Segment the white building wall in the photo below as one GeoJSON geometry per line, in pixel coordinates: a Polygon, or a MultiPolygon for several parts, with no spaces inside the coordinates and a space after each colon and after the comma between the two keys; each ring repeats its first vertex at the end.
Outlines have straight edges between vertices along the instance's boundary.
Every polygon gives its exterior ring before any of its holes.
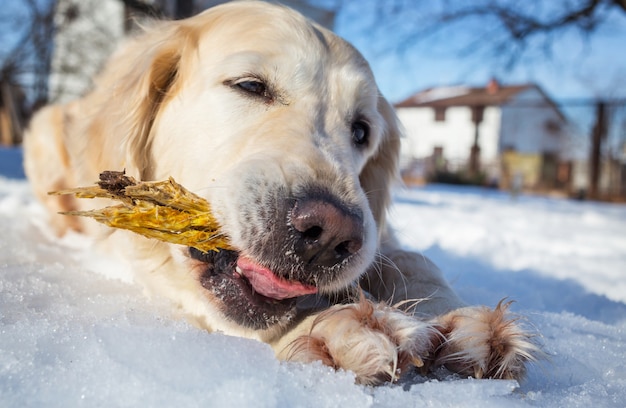
{"type": "Polygon", "coordinates": [[[500,141],[502,150],[511,148],[520,153],[528,154],[547,153],[557,153],[565,151],[568,127],[556,110],[549,105],[541,93],[534,88],[521,93],[511,102],[502,108],[502,131],[500,141]]]}
{"type": "MultiPolygon", "coordinates": [[[[403,140],[402,153],[404,160],[425,158],[432,155],[435,147],[442,147],[444,156],[451,164],[465,164],[469,158],[471,146],[473,145],[475,132],[471,109],[467,107],[453,107],[446,109],[445,121],[435,122],[435,112],[433,108],[414,108],[398,108],[397,113],[400,120],[405,129],[405,139],[403,140]]],[[[489,164],[497,160],[499,140],[501,113],[498,107],[489,107],[485,109],[483,120],[479,126],[479,145],[481,149],[481,163],[489,164]]]]}

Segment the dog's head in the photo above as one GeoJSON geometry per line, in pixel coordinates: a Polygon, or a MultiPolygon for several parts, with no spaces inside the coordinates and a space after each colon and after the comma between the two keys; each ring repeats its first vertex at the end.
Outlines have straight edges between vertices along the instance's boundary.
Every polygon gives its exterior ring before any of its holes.
{"type": "Polygon", "coordinates": [[[294,316],[296,298],[313,293],[328,294],[347,288],[372,263],[389,200],[389,187],[396,174],[399,140],[397,120],[387,101],[380,94],[366,60],[349,44],[288,8],[257,2],[226,3],[188,20],[159,25],[121,50],[109,75],[118,76],[116,102],[121,125],[116,132],[124,135],[119,162],[101,166],[125,166],[130,174],[146,179],[162,179],[173,176],[178,182],[209,200],[217,218],[236,250],[205,253],[187,249],[189,273],[195,273],[204,296],[232,323],[259,331],[287,323],[294,316]]]}

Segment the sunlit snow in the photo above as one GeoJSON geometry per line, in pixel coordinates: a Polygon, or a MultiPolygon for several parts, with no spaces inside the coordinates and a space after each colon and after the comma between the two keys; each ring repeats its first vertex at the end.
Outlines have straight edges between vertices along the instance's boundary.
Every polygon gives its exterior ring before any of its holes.
{"type": "Polygon", "coordinates": [[[337,372],[320,364],[303,365],[276,361],[269,347],[256,341],[206,333],[188,324],[162,299],[148,299],[137,285],[110,277],[125,276],[122,265],[92,252],[84,239],[74,234],[59,241],[45,234],[45,213],[16,169],[8,165],[10,159],[19,164],[14,152],[0,149],[0,171],[16,178],[0,177],[0,402],[0,407],[151,406],[278,407],[420,407],[424,406],[469,407],[623,407],[626,396],[626,206],[522,196],[515,200],[504,193],[480,189],[437,186],[397,191],[391,217],[404,245],[428,255],[440,266],[462,297],[469,302],[494,305],[505,296],[515,300],[514,311],[524,315],[538,332],[549,359],[531,367],[524,382],[464,379],[440,369],[429,379],[413,373],[399,383],[374,388],[355,385],[351,372],[337,372]]]}

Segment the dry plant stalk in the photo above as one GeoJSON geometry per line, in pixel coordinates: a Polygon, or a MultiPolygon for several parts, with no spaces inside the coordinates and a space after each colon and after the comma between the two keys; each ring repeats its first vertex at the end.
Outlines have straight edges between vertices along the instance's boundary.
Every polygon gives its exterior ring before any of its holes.
{"type": "Polygon", "coordinates": [[[138,182],[124,172],[103,171],[97,186],[76,188],[48,193],[52,195],[72,194],[78,198],[107,198],[119,201],[122,204],[89,211],[68,211],[60,214],[90,217],[111,227],[129,230],[149,238],[154,238],[163,241],[193,247],[205,252],[230,248],[228,238],[220,232],[220,228],[212,214],[209,203],[204,199],[187,190],[170,177],[168,181],[152,182],[138,182]]]}

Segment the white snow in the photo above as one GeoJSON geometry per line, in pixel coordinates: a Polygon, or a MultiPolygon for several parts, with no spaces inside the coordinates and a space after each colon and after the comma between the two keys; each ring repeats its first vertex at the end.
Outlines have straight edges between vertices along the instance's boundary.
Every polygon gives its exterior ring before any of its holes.
{"type": "Polygon", "coordinates": [[[24,180],[0,177],[0,407],[140,406],[145,407],[203,406],[226,407],[409,407],[416,406],[473,407],[623,407],[626,396],[626,206],[522,196],[515,200],[502,193],[480,189],[433,186],[396,192],[392,223],[399,229],[403,244],[429,255],[444,271],[462,297],[469,302],[493,305],[506,296],[516,300],[515,311],[528,316],[528,323],[539,332],[549,359],[531,367],[528,377],[524,382],[464,379],[441,369],[429,379],[414,373],[400,383],[373,388],[355,385],[352,374],[323,366],[278,362],[269,347],[259,342],[203,332],[180,319],[164,299],[147,299],[135,284],[105,278],[99,271],[122,276],[121,265],[93,254],[80,236],[72,236],[59,242],[42,234],[45,215],[24,180]]]}

